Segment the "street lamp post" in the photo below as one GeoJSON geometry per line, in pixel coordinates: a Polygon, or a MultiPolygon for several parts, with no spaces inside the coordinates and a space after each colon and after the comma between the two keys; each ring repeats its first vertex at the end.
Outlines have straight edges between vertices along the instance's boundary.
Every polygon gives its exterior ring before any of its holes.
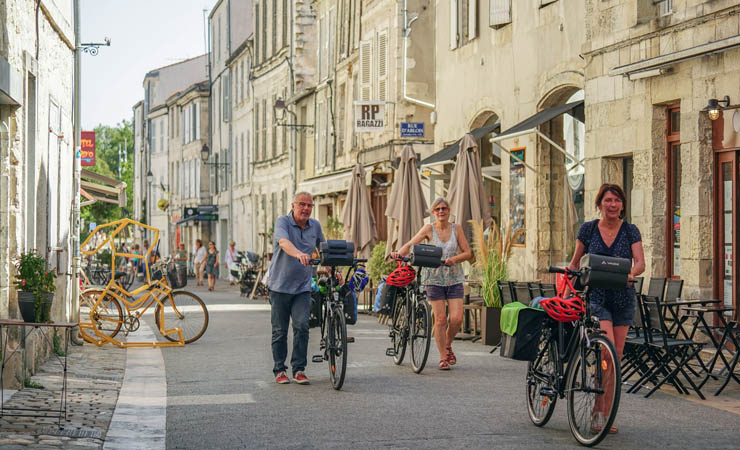
{"type": "MultiPolygon", "coordinates": [[[[216,189],[218,186],[218,170],[222,167],[226,171],[231,164],[227,162],[209,162],[210,156],[210,149],[207,144],[204,144],[201,149],[201,159],[204,165],[215,167],[217,171],[215,179],[216,183],[216,189]]],[[[232,228],[233,218],[232,212],[233,206],[233,190],[232,183],[229,179],[228,172],[224,172],[226,173],[226,180],[229,190],[228,220],[229,233],[232,228]]],[[[229,241],[233,239],[233,236],[228,236],[229,241]]]]}
{"type": "MultiPolygon", "coordinates": [[[[146,176],[147,181],[148,185],[147,196],[147,224],[152,226],[151,212],[152,194],[152,186],[154,178],[150,168],[146,176]]],[[[147,238],[149,233],[147,229],[147,238]]]]}

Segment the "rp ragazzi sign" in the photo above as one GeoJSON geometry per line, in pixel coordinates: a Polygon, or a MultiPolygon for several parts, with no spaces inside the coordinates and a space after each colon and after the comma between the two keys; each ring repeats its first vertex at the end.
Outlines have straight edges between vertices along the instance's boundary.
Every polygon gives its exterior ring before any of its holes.
{"type": "Polygon", "coordinates": [[[354,128],[356,132],[382,132],[385,128],[385,102],[358,101],[354,103],[354,116],[355,126],[354,128]]]}

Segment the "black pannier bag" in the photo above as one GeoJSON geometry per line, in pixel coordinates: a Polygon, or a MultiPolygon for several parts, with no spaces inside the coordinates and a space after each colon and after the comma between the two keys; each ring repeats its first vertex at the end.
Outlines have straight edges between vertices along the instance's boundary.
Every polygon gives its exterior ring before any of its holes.
{"type": "Polygon", "coordinates": [[[410,262],[412,266],[435,268],[441,266],[442,262],[442,248],[433,245],[419,244],[415,244],[410,255],[410,262]]]}
{"type": "Polygon", "coordinates": [[[187,267],[183,266],[174,265],[170,265],[167,271],[167,276],[169,284],[172,289],[181,289],[187,285],[187,267]]]}
{"type": "Polygon", "coordinates": [[[321,322],[321,317],[323,297],[320,292],[311,292],[311,300],[309,314],[309,328],[314,328],[320,326],[321,322]]]}
{"type": "Polygon", "coordinates": [[[380,307],[378,311],[378,315],[392,316],[394,309],[395,301],[398,289],[396,286],[392,286],[387,283],[384,283],[383,288],[381,295],[380,307]]]}
{"type": "Polygon", "coordinates": [[[501,356],[517,360],[526,361],[531,361],[535,360],[537,356],[539,343],[542,333],[542,329],[546,313],[542,310],[530,308],[524,308],[519,310],[518,320],[515,335],[510,335],[506,333],[502,333],[501,347],[500,352],[501,356]]]}
{"type": "Polygon", "coordinates": [[[346,325],[355,325],[357,321],[357,304],[355,295],[353,290],[346,283],[339,288],[339,297],[343,304],[343,309],[346,325]]]}
{"type": "Polygon", "coordinates": [[[326,266],[351,266],[354,262],[354,243],[341,240],[329,240],[320,244],[320,264],[326,266]]]}
{"type": "Polygon", "coordinates": [[[581,285],[593,288],[616,289],[623,289],[627,287],[627,282],[631,267],[631,261],[627,259],[594,254],[585,254],[580,261],[580,268],[583,273],[580,278],[581,285]]]}

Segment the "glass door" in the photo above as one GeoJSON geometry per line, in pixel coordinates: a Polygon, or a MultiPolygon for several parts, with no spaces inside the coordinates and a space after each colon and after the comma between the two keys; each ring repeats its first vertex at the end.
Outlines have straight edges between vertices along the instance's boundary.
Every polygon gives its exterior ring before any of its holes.
{"type": "Polygon", "coordinates": [[[717,206],[716,214],[717,232],[717,254],[715,260],[717,269],[716,286],[718,298],[722,299],[725,306],[734,308],[733,317],[738,317],[738,304],[737,300],[738,284],[738,264],[737,260],[738,240],[738,198],[737,194],[738,188],[739,151],[718,153],[717,206]]]}

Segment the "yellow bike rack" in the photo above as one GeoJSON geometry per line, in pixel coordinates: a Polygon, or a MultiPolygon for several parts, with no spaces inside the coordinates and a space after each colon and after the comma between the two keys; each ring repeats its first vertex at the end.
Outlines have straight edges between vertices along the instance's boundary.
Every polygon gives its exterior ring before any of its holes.
{"type": "Polygon", "coordinates": [[[97,226],[79,247],[82,255],[92,255],[97,253],[106,246],[110,246],[111,254],[111,278],[93,305],[90,310],[90,322],[79,322],[80,334],[83,339],[98,346],[110,343],[122,348],[141,348],[185,346],[181,328],[165,328],[164,319],[164,304],[161,299],[167,297],[172,290],[169,286],[164,276],[157,280],[152,280],[148,264],[144,264],[147,283],[133,291],[129,292],[115,281],[115,265],[116,257],[123,257],[148,260],[151,253],[159,240],[159,230],[148,225],[126,218],[97,226]],[[163,336],[176,335],[179,339],[175,342],[123,342],[101,332],[96,326],[94,317],[103,300],[108,295],[116,299],[128,313],[142,308],[147,309],[155,303],[159,306],[160,317],[158,321],[159,331],[163,336]],[[129,225],[136,227],[141,227],[154,233],[154,237],[150,246],[145,255],[139,255],[116,251],[114,238],[129,225]],[[103,241],[94,250],[82,250],[97,233],[107,229],[112,229],[103,241]],[[149,291],[132,302],[127,300],[145,291],[149,291]],[[148,301],[153,298],[153,302],[148,301]]]}

